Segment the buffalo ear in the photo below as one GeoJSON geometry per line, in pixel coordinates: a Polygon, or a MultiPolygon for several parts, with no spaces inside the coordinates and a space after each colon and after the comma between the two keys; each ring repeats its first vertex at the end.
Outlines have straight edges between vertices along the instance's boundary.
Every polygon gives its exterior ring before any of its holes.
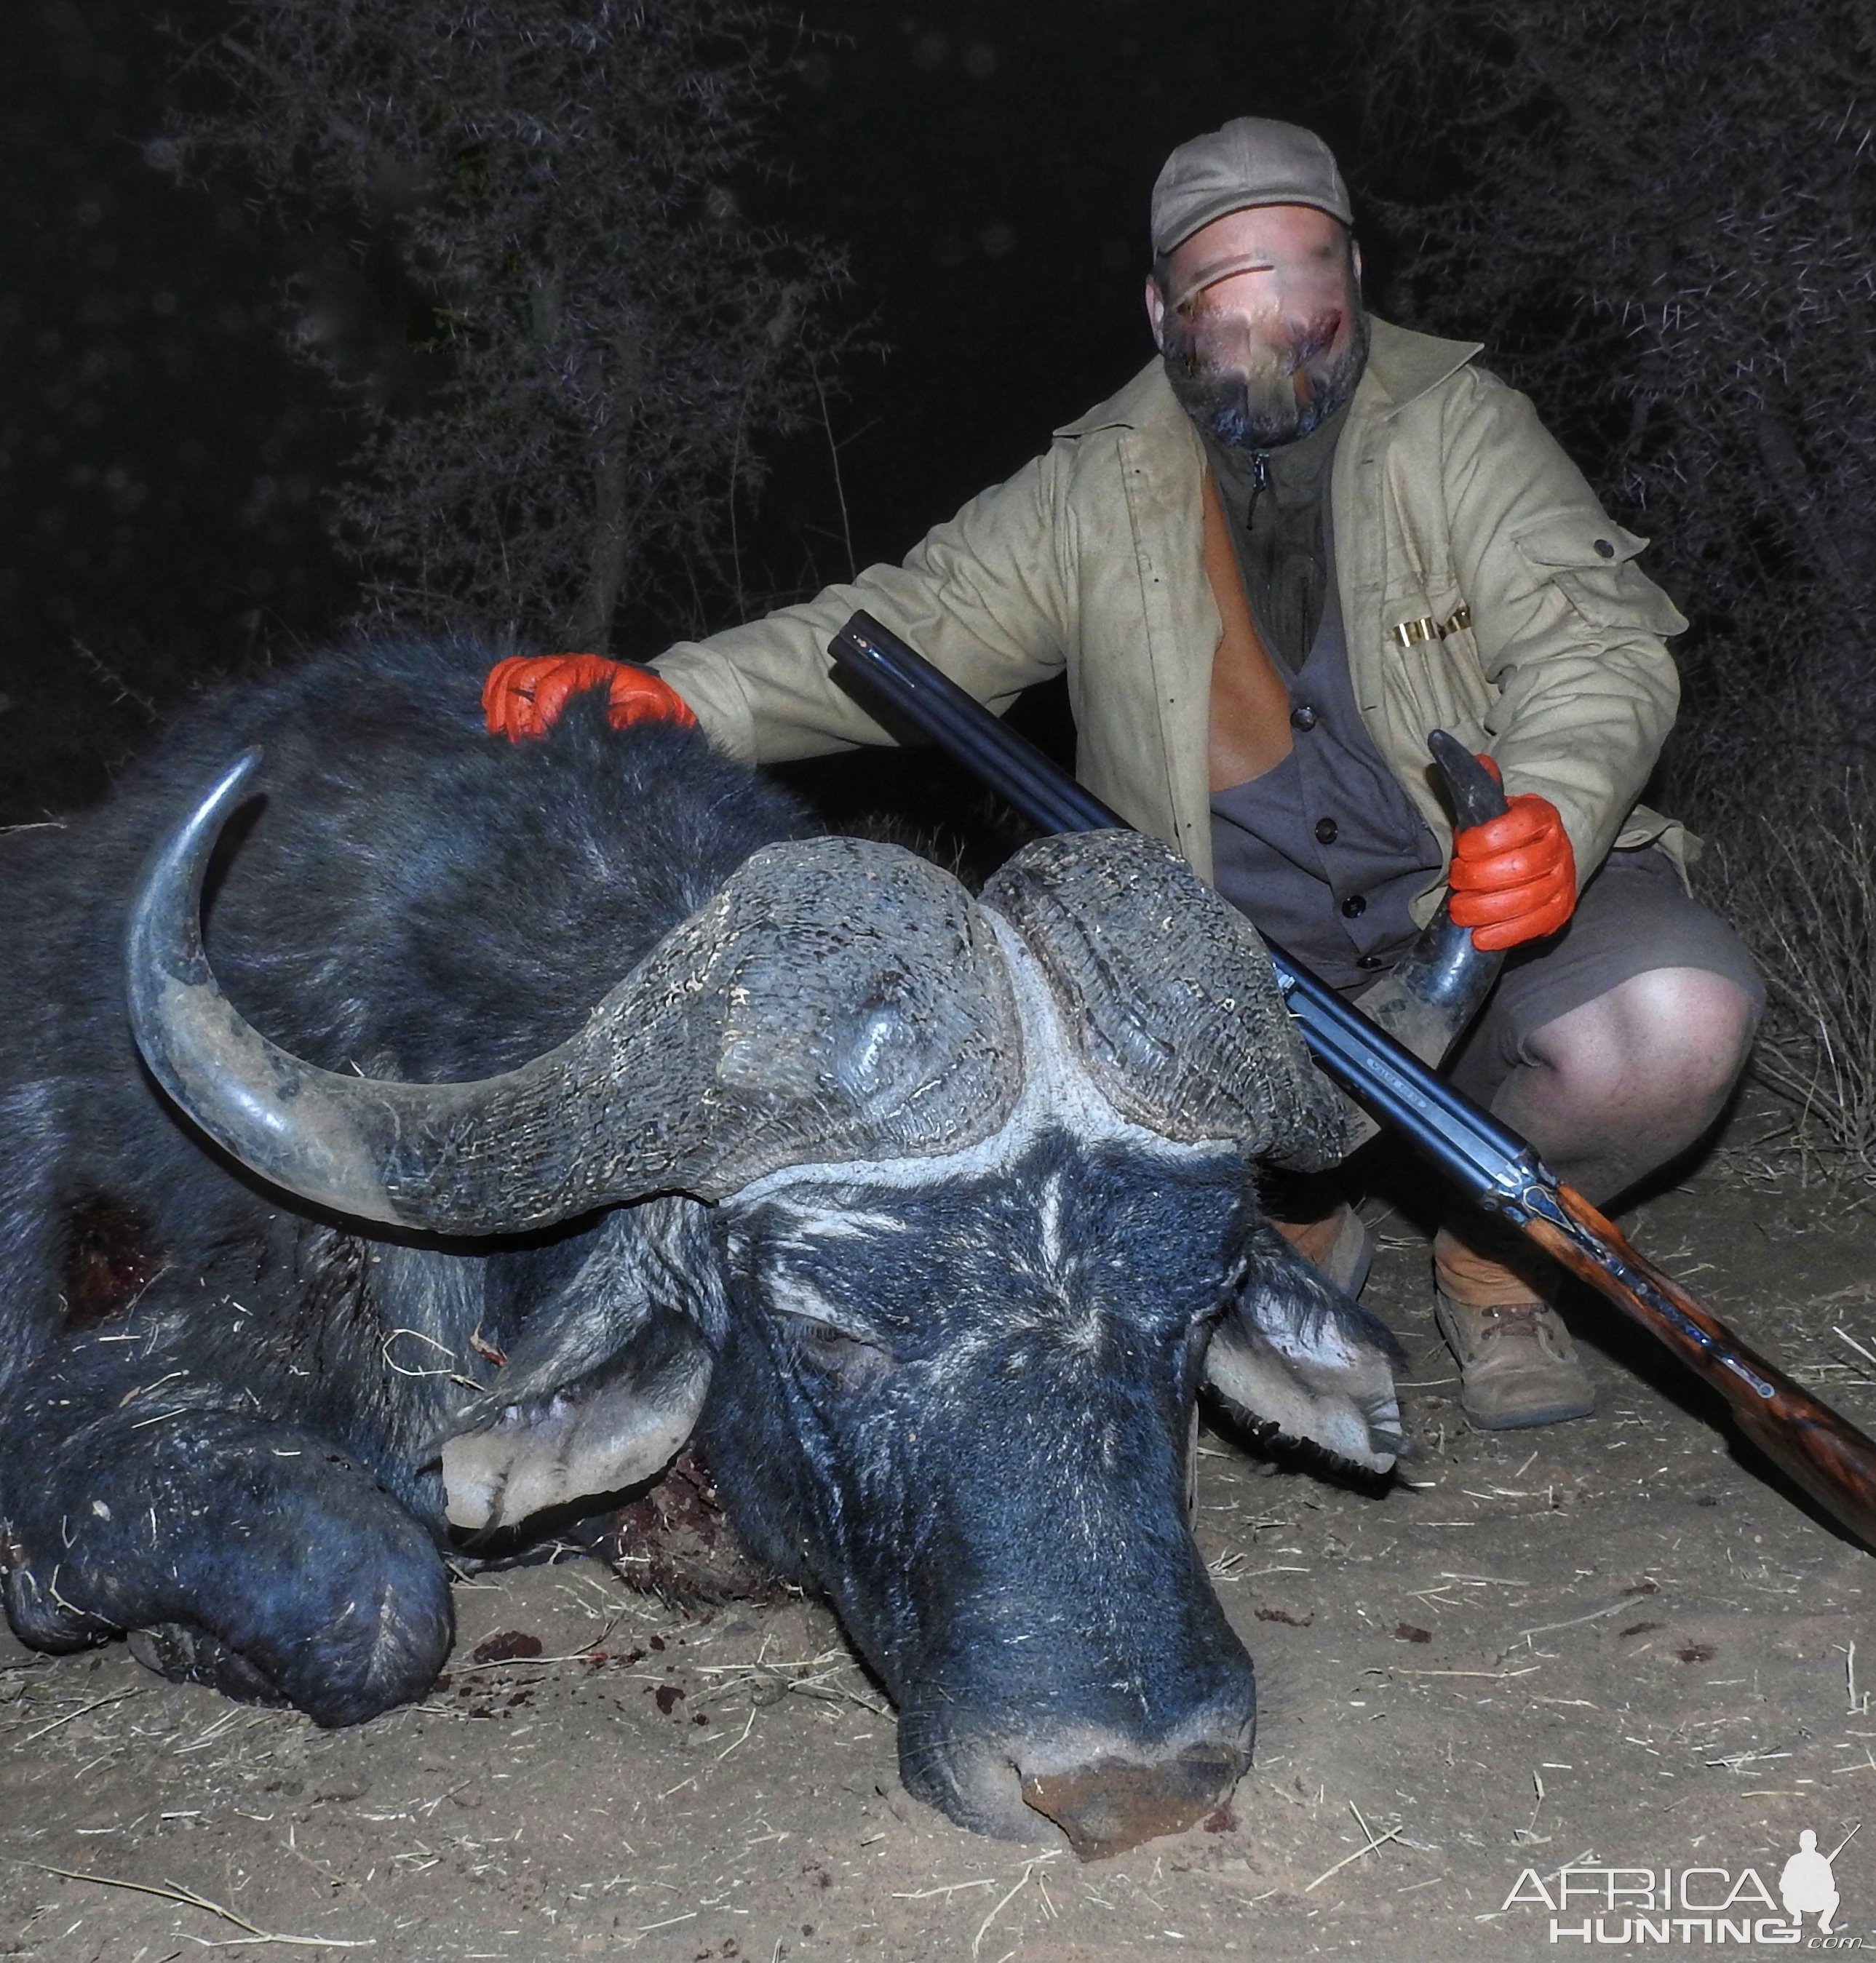
{"type": "Polygon", "coordinates": [[[1400,1348],[1383,1324],[1332,1286],[1277,1232],[1265,1226],[1253,1236],[1251,1269],[1233,1308],[1215,1331],[1206,1359],[1205,1378],[1227,1403],[1262,1433],[1287,1442],[1311,1443],[1338,1459],[1368,1471],[1385,1474],[1406,1449],[1391,1370],[1400,1348]]]}
{"type": "Polygon", "coordinates": [[[654,1476],[682,1449],[703,1404],[711,1372],[710,1336],[721,1334],[726,1314],[706,1206],[674,1195],[614,1212],[580,1238],[582,1258],[572,1275],[529,1305],[521,1334],[493,1383],[457,1413],[439,1446],[448,1520],[460,1529],[492,1531],[508,1528],[545,1509],[617,1491],[654,1476]]]}
{"type": "Polygon", "coordinates": [[[687,1441],[704,1402],[710,1375],[710,1352],[692,1324],[680,1314],[657,1308],[646,1317],[626,1344],[595,1369],[575,1380],[531,1391],[502,1383],[467,1415],[471,1420],[441,1444],[441,1454],[447,1519],[457,1528],[492,1531],[512,1526],[542,1510],[633,1485],[661,1471],[687,1441]]]}

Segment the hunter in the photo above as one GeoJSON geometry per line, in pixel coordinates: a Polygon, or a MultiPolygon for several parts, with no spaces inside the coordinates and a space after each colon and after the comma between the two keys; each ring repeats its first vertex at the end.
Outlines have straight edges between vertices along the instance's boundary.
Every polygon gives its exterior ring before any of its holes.
{"type": "MultiPolygon", "coordinates": [[[[1477,364],[1480,347],[1400,329],[1365,310],[1348,194],[1326,145],[1297,126],[1246,117],[1175,150],[1153,187],[1146,307],[1158,355],[1111,398],[1056,432],[1044,454],[931,531],[900,565],[876,565],[806,603],[665,653],[653,674],[580,655],[506,661],[489,678],[489,725],[518,736],[544,729],[574,687],[608,684],[615,718],[688,711],[733,756],[765,764],[892,739],[833,679],[826,644],[855,609],[866,608],[994,709],[1066,670],[1082,782],[1135,825],[1166,841],[1251,920],[1332,985],[1353,995],[1397,961],[1446,895],[1480,948],[1514,949],[1482,1016],[1448,1065],[1454,1084],[1531,1139],[1558,1175],[1602,1207],[1697,1141],[1716,1120],[1742,1068],[1764,996],[1754,967],[1733,930],[1689,895],[1685,869],[1696,841],[1637,799],[1675,717],[1679,682],[1664,642],[1686,623],[1636,562],[1646,541],[1615,524],[1525,398],[1477,364]],[[1510,800],[1506,816],[1457,834],[1429,773],[1427,733],[1441,727],[1490,757],[1510,800]]],[[[1594,1394],[1573,1341],[1544,1292],[1555,1283],[1471,1214],[1454,1212],[1433,1243],[1435,1320],[1462,1369],[1462,1408],[1482,1428],[1525,1427],[1589,1414],[1594,1394]]],[[[1371,1238],[1345,1193],[1293,1205],[1284,1231],[1352,1292],[1365,1280],[1371,1238]]]]}

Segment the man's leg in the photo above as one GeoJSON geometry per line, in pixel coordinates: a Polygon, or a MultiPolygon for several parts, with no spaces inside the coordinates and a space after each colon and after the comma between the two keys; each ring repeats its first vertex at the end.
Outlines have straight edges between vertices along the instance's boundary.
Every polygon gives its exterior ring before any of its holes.
{"type": "MultiPolygon", "coordinates": [[[[1528,1032],[1516,1062],[1490,1100],[1493,1111],[1528,1138],[1558,1177],[1601,1207],[1696,1142],[1716,1120],[1745,1064],[1759,1005],[1753,991],[1731,975],[1687,965],[1647,969],[1528,1032]]],[[[1435,1243],[1438,1319],[1464,1369],[1464,1405],[1474,1422],[1490,1429],[1535,1424],[1587,1414],[1593,1403],[1589,1384],[1567,1333],[1516,1261],[1494,1258],[1508,1250],[1474,1217],[1442,1228],[1435,1243]]]]}
{"type": "Polygon", "coordinates": [[[1525,1044],[1534,1062],[1516,1068],[1492,1102],[1492,1110],[1530,1139],[1557,1175],[1601,1207],[1696,1142],[1717,1119],[1743,1067],[1752,1037],[1757,1005],[1744,989],[1728,977],[1698,969],[1669,967],[1647,971],[1534,1030],[1525,1044]]]}
{"type": "Polygon", "coordinates": [[[1374,1236],[1357,1214],[1339,1172],[1307,1175],[1267,1172],[1260,1181],[1261,1198],[1270,1223],[1335,1286],[1352,1298],[1359,1296],[1366,1283],[1375,1248],[1374,1236]]]}

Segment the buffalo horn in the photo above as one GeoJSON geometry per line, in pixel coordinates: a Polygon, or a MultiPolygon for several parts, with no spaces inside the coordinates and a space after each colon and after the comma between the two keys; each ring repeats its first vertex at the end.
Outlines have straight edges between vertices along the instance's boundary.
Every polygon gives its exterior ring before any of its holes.
{"type": "MultiPolygon", "coordinates": [[[[1356,999],[1355,1007],[1428,1064],[1438,1066],[1475,1018],[1497,980],[1503,961],[1503,953],[1477,949],[1470,931],[1451,921],[1450,894],[1399,962],[1356,999]]],[[[1438,729],[1429,734],[1429,748],[1454,811],[1456,829],[1467,829],[1503,815],[1509,807],[1501,786],[1474,754],[1448,733],[1438,729]]]]}
{"type": "Polygon", "coordinates": [[[960,1149],[996,1130],[1013,1105],[1021,1075],[1020,1027],[994,932],[954,878],[897,847],[842,837],[778,844],[753,853],[707,903],[662,937],[568,1041],[515,1071],[478,1082],[431,1085],[369,1079],[317,1068],[281,1049],[248,1023],[220,990],[204,951],[200,922],[203,877],[222,823],[246,794],[259,760],[253,752],[226,773],[147,864],[133,910],[127,955],[130,1021],[150,1069],[175,1102],[210,1137],[265,1180],[340,1215],[454,1235],[518,1233],[660,1190],[714,1199],[790,1164],[924,1157],[960,1149]]]}
{"type": "Polygon", "coordinates": [[[1038,960],[1089,1072],[1108,1100],[1133,1122],[1181,1142],[1233,1138],[1249,1155],[1309,1170],[1334,1164],[1342,1157],[1347,1121],[1341,1098],[1309,1061],[1255,930],[1161,842],[1138,832],[1111,831],[1053,835],[1033,843],[1009,860],[985,888],[982,900],[1011,921],[1038,960]]]}

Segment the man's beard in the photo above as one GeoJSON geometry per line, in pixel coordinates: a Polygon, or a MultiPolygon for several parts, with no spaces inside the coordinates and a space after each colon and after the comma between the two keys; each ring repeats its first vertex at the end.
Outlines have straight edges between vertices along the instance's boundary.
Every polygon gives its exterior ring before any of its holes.
{"type": "Polygon", "coordinates": [[[1339,353],[1329,354],[1316,337],[1307,335],[1284,354],[1259,349],[1255,362],[1235,351],[1228,355],[1207,347],[1204,315],[1191,322],[1169,312],[1162,359],[1169,383],[1186,412],[1217,442],[1227,447],[1268,450],[1307,437],[1352,398],[1365,366],[1371,341],[1368,318],[1358,303],[1351,309],[1348,339],[1339,353]],[[1307,391],[1300,401],[1294,377],[1300,373],[1307,382],[1307,391]]]}

